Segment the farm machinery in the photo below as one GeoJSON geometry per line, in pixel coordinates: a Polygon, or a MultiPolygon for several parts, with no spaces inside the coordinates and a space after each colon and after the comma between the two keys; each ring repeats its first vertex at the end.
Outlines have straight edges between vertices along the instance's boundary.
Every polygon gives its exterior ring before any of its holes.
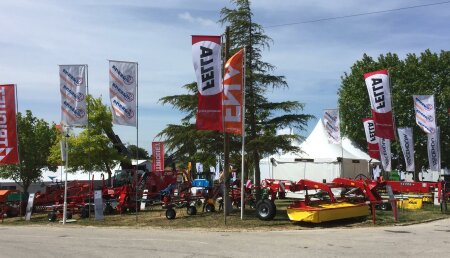
{"type": "Polygon", "coordinates": [[[261,220],[270,220],[274,218],[276,213],[276,207],[273,201],[276,194],[280,198],[285,198],[286,189],[292,192],[303,192],[304,197],[295,201],[287,207],[287,213],[290,220],[317,223],[328,221],[365,216],[370,215],[369,205],[372,206],[382,202],[381,196],[378,194],[378,190],[386,185],[382,182],[366,180],[353,180],[342,178],[337,178],[331,183],[322,183],[309,180],[301,180],[295,183],[283,180],[266,180],[266,188],[271,199],[265,198],[256,203],[257,215],[261,220]]]}
{"type": "MultiPolygon", "coordinates": [[[[67,207],[68,211],[65,219],[71,219],[73,214],[79,213],[82,218],[89,217],[90,202],[93,196],[93,187],[92,182],[87,182],[74,181],[68,182],[67,189],[67,207]]],[[[44,193],[36,192],[34,202],[33,210],[36,212],[48,212],[48,218],[51,222],[63,216],[64,190],[64,185],[60,183],[55,183],[47,186],[44,193]]]]}
{"type": "Polygon", "coordinates": [[[23,206],[24,203],[22,199],[21,193],[17,190],[0,190],[0,215],[3,220],[3,216],[10,217],[15,217],[25,210],[23,206]]]}

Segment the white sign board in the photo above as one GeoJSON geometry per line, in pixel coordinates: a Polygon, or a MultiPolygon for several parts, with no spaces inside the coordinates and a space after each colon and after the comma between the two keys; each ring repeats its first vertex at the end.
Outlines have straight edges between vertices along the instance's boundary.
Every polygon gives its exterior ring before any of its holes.
{"type": "Polygon", "coordinates": [[[26,221],[30,221],[32,212],[33,206],[34,201],[35,193],[30,193],[28,200],[27,206],[26,209],[26,215],[25,219],[26,221]]]}
{"type": "Polygon", "coordinates": [[[94,200],[95,210],[94,208],[95,214],[95,220],[104,220],[103,207],[102,190],[97,190],[95,191],[94,192],[94,200]]]}

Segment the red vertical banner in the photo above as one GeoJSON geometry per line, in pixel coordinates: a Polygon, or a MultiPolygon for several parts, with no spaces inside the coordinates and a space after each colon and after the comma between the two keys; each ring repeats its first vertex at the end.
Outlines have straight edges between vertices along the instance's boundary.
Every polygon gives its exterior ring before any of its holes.
{"type": "Polygon", "coordinates": [[[196,128],[199,130],[207,130],[222,131],[223,127],[222,118],[222,104],[221,51],[221,36],[192,36],[192,51],[193,63],[197,79],[198,93],[198,108],[196,116],[196,128]]]}
{"type": "Polygon", "coordinates": [[[372,118],[364,118],[363,121],[366,138],[368,145],[368,153],[371,158],[380,160],[381,158],[379,149],[379,145],[375,135],[375,124],[372,118]]]}
{"type": "Polygon", "coordinates": [[[393,120],[392,105],[390,89],[390,81],[388,70],[381,70],[377,71],[364,74],[365,81],[368,92],[371,105],[372,117],[375,123],[375,135],[381,138],[393,140],[395,139],[395,128],[393,120]]]}
{"type": "Polygon", "coordinates": [[[224,84],[223,95],[223,111],[224,131],[227,133],[238,134],[242,134],[243,112],[243,68],[244,50],[242,49],[230,58],[227,62],[225,66],[224,84]]]}
{"type": "Polygon", "coordinates": [[[18,145],[17,131],[16,112],[15,85],[10,84],[8,85],[0,85],[0,165],[13,164],[19,164],[18,145]]]}
{"type": "Polygon", "coordinates": [[[152,172],[155,172],[164,171],[164,142],[152,142],[152,172]]]}

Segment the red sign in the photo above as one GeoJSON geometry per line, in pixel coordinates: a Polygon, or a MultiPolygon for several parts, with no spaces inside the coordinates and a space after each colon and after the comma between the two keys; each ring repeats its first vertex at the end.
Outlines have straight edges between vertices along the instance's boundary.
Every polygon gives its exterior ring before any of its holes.
{"type": "Polygon", "coordinates": [[[244,50],[242,49],[230,58],[227,62],[225,66],[224,84],[223,97],[223,111],[224,115],[223,119],[224,123],[224,129],[226,133],[238,134],[242,134],[243,117],[244,113],[243,106],[243,70],[244,50]]]}
{"type": "Polygon", "coordinates": [[[197,79],[198,93],[198,108],[196,116],[196,128],[199,130],[207,130],[222,131],[223,127],[222,116],[222,79],[221,72],[222,68],[221,51],[221,36],[192,36],[192,51],[193,63],[197,79]]]}
{"type": "Polygon", "coordinates": [[[164,143],[162,142],[152,142],[152,157],[153,155],[152,162],[152,172],[163,171],[164,171],[164,143]]]}
{"type": "Polygon", "coordinates": [[[15,85],[12,84],[8,85],[0,85],[0,164],[19,164],[18,151],[17,126],[16,125],[16,112],[15,89],[15,85]]]}

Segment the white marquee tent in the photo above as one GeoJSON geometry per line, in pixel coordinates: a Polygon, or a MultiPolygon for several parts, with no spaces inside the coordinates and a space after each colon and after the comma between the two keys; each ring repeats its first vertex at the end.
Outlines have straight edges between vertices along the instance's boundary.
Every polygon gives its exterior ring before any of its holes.
{"type": "Polygon", "coordinates": [[[319,120],[315,128],[303,143],[292,143],[301,148],[301,153],[284,153],[272,155],[260,160],[261,175],[261,179],[271,178],[274,179],[281,179],[295,181],[302,179],[307,179],[322,182],[324,179],[329,182],[338,177],[342,177],[353,178],[360,174],[370,177],[370,167],[373,162],[380,162],[377,160],[373,160],[365,153],[356,147],[356,145],[349,139],[344,137],[341,144],[329,144],[326,133],[321,120],[319,120]]]}

